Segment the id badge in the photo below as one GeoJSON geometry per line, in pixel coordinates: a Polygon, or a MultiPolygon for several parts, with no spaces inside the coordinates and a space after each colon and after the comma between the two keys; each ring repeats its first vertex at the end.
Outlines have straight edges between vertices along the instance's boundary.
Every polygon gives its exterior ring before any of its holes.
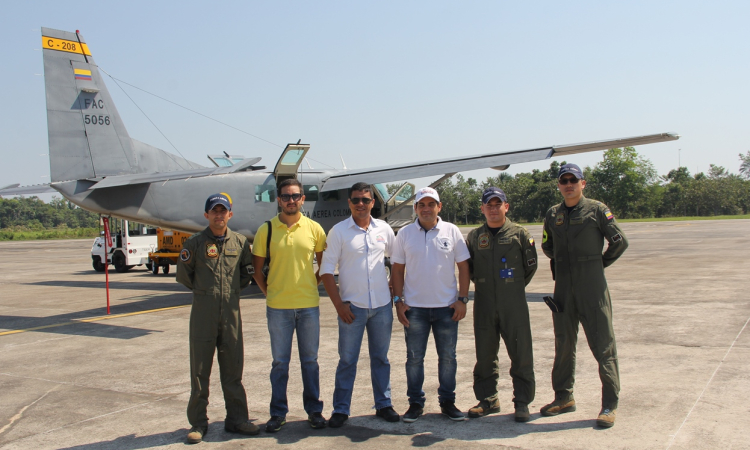
{"type": "Polygon", "coordinates": [[[509,268],[505,269],[501,269],[500,272],[500,278],[503,279],[507,279],[511,278],[512,279],[514,277],[512,268],[509,268]]]}

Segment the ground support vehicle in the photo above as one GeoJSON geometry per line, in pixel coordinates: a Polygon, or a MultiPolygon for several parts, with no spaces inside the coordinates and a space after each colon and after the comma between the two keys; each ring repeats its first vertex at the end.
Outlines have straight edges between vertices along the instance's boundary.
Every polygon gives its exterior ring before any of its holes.
{"type": "Polygon", "coordinates": [[[159,228],[157,230],[157,249],[147,254],[151,265],[151,270],[154,275],[158,274],[160,266],[164,274],[170,273],[170,264],[177,264],[177,259],[184,243],[192,234],[159,228]]]}
{"type": "Polygon", "coordinates": [[[148,254],[157,247],[157,232],[156,228],[122,219],[111,218],[110,225],[111,243],[106,244],[107,254],[105,259],[105,238],[103,234],[95,239],[91,249],[92,265],[97,272],[105,272],[105,260],[107,264],[112,264],[117,272],[121,273],[129,270],[136,266],[146,265],[147,269],[152,270],[148,254]]]}

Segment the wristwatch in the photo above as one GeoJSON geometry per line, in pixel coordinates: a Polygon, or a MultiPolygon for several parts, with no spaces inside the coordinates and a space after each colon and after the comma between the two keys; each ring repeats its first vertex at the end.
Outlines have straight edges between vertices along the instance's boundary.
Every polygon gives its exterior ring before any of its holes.
{"type": "Polygon", "coordinates": [[[469,300],[469,298],[467,297],[458,297],[457,300],[463,302],[464,304],[468,304],[469,300]]]}
{"type": "Polygon", "coordinates": [[[397,295],[395,296],[392,299],[394,306],[405,301],[405,298],[397,295]]]}

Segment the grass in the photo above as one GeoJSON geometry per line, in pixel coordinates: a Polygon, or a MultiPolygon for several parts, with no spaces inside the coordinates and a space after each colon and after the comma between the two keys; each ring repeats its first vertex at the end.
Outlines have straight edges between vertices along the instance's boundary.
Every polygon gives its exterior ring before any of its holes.
{"type": "Polygon", "coordinates": [[[35,230],[22,227],[8,228],[0,229],[0,241],[16,241],[39,240],[77,239],[88,238],[96,238],[99,234],[99,228],[68,228],[66,227],[35,230]]]}

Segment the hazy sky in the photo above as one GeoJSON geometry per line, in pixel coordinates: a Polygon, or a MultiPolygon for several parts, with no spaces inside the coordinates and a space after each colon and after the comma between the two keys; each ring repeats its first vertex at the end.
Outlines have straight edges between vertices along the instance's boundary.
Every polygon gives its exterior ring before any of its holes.
{"type": "MultiPolygon", "coordinates": [[[[110,75],[255,135],[262,140],[210,121],[124,85],[127,93],[170,140],[164,138],[110,77],[104,79],[132,137],[175,153],[169,141],[187,158],[208,166],[205,154],[226,152],[263,157],[262,165],[273,166],[283,145],[300,140],[311,145],[312,167],[341,167],[340,153],[349,168],[355,168],[665,132],[677,132],[683,137],[679,141],[638,147],[638,153],[651,160],[662,175],[681,163],[692,172],[707,171],[711,162],[738,173],[738,154],[750,150],[747,134],[750,99],[750,1],[460,1],[347,1],[192,2],[188,1],[5,2],[0,23],[6,38],[0,49],[6,69],[0,72],[3,107],[0,118],[1,186],[17,182],[23,185],[49,182],[49,167],[40,26],[82,32],[97,64],[110,75]]],[[[583,166],[600,162],[602,151],[569,158],[583,166]]],[[[549,161],[511,166],[510,173],[548,167],[549,161]]],[[[464,174],[481,180],[498,172],[487,170],[464,174]]]]}

